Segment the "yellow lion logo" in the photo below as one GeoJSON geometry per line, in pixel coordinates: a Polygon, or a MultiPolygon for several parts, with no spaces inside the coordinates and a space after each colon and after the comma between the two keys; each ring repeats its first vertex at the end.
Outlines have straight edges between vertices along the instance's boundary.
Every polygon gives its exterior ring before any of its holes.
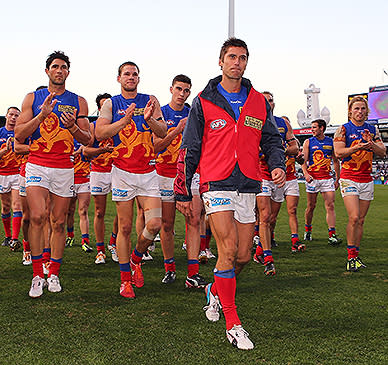
{"type": "Polygon", "coordinates": [[[46,146],[42,151],[47,153],[51,151],[55,143],[62,141],[66,147],[64,153],[71,153],[73,146],[73,138],[70,132],[66,129],[60,127],[59,122],[58,116],[53,112],[40,124],[40,132],[41,136],[31,144],[30,149],[31,151],[35,151],[39,150],[39,143],[43,144],[46,146]]]}
{"type": "Polygon", "coordinates": [[[135,147],[141,145],[145,148],[145,152],[144,156],[147,157],[152,156],[154,153],[151,137],[151,133],[146,133],[138,131],[134,122],[132,122],[129,124],[119,132],[119,135],[121,143],[117,145],[112,153],[112,158],[115,158],[119,156],[119,150],[124,150],[127,152],[121,157],[126,158],[130,158],[132,154],[135,147]]]}
{"type": "MultiPolygon", "coordinates": [[[[343,162],[342,166],[344,169],[348,169],[359,170],[362,164],[366,162],[370,165],[370,169],[372,166],[373,152],[365,150],[358,150],[358,151],[352,154],[351,156],[351,160],[343,162]]],[[[353,141],[350,147],[352,147],[360,143],[360,140],[357,140],[353,141]]]]}
{"type": "Polygon", "coordinates": [[[313,154],[313,165],[310,166],[309,170],[312,171],[317,171],[324,170],[329,171],[330,169],[330,159],[325,159],[325,157],[323,151],[320,150],[316,150],[313,154]]]}
{"type": "MultiPolygon", "coordinates": [[[[180,146],[181,146],[182,136],[180,133],[178,136],[177,135],[167,148],[166,146],[166,150],[163,154],[159,155],[158,162],[161,163],[165,162],[165,158],[169,156],[171,156],[171,160],[168,162],[172,164],[176,162],[178,158],[180,146]]],[[[170,133],[176,128],[170,128],[167,133],[170,133]]]]}

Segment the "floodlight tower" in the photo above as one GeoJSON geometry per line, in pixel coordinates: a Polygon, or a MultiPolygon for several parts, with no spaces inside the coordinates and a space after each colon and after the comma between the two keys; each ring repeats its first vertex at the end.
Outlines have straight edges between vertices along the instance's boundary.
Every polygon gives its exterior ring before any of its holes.
{"type": "Polygon", "coordinates": [[[228,38],[234,37],[234,0],[229,0],[229,21],[228,34],[228,38]]]}

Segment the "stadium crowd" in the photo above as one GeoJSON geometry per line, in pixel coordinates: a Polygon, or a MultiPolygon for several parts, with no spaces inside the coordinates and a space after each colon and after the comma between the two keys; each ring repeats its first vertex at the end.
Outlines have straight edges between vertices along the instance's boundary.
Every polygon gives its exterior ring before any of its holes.
{"type": "Polygon", "coordinates": [[[231,344],[240,349],[251,350],[254,345],[239,319],[235,302],[236,277],[250,260],[263,266],[265,276],[277,275],[272,249],[276,247],[275,234],[276,221],[282,202],[286,202],[289,219],[291,254],[302,254],[313,237],[313,216],[319,192],[324,201],[329,245],[336,246],[343,241],[336,233],[335,192],[339,187],[349,219],[346,230],[347,250],[346,271],[355,272],[366,267],[359,254],[364,222],[373,194],[372,166],[373,156],[385,157],[385,149],[376,127],[367,123],[368,105],[363,97],[355,97],[349,102],[348,111],[349,121],[338,129],[333,139],[325,135],[326,123],[322,118],[312,121],[312,135],[301,147],[294,135],[288,118],[274,116],[275,103],[273,94],[268,91],[258,92],[243,75],[248,63],[249,51],[244,41],[232,37],[223,44],[218,61],[222,74],[211,80],[202,92],[194,98],[191,108],[187,103],[192,84],[189,77],[182,74],[175,76],[170,87],[171,101],[162,107],[155,96],[138,92],[140,69],[134,62],[128,61],[119,65],[117,78],[121,92],[115,96],[105,93],[99,94],[96,99],[99,115],[95,122],[89,123],[87,102],[84,98],[67,90],[66,83],[70,66],[69,57],[57,50],[47,57],[45,71],[48,77],[48,87],[41,87],[25,96],[21,109],[13,105],[7,109],[5,126],[0,129],[0,180],[1,214],[5,237],[2,245],[16,251],[23,247],[23,265],[31,265],[33,273],[29,295],[33,298],[41,297],[45,288],[53,293],[62,291],[59,274],[65,247],[74,245],[74,216],[77,204],[82,238],[81,247],[86,252],[92,252],[94,244],[89,241],[88,207],[93,196],[95,208],[93,222],[96,252],[95,265],[105,264],[108,250],[113,261],[118,263],[121,277],[119,292],[123,298],[135,298],[135,289],[144,286],[142,261],[150,260],[155,241],[159,239],[163,253],[165,271],[161,281],[165,286],[176,281],[174,250],[174,223],[177,208],[185,217],[186,225],[187,276],[185,280],[185,287],[204,289],[206,296],[205,315],[209,321],[218,321],[222,310],[226,323],[226,335],[231,344]],[[299,198],[299,187],[295,167],[296,162],[301,164],[306,186],[307,202],[304,219],[304,236],[300,239],[297,213],[299,198]],[[116,208],[116,218],[108,224],[112,231],[109,242],[105,244],[105,210],[110,192],[116,208]],[[216,258],[214,280],[209,283],[199,272],[200,264],[216,258]],[[132,246],[131,239],[135,203],[137,207],[136,228],[137,239],[132,246]],[[217,244],[217,259],[210,249],[209,244],[212,234],[217,244]],[[18,241],[20,229],[24,240],[18,241]]]}

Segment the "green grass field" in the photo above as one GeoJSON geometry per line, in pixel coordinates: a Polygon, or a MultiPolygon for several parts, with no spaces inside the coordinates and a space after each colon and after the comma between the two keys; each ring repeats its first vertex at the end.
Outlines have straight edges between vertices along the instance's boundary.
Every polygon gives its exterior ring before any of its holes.
{"type": "MultiPolygon", "coordinates": [[[[154,261],[144,265],[145,287],[136,290],[137,299],[130,301],[119,296],[120,277],[118,265],[109,260],[106,265],[94,265],[94,255],[81,252],[79,231],[76,227],[77,245],[66,249],[61,274],[63,292],[55,294],[46,291],[41,298],[33,300],[28,297],[32,268],[21,265],[22,253],[11,253],[8,248],[0,247],[0,364],[239,364],[388,364],[388,266],[387,221],[388,187],[375,185],[375,199],[368,213],[360,255],[369,267],[358,273],[345,272],[346,252],[345,243],[336,248],[327,246],[327,229],[322,201],[319,197],[313,225],[313,241],[307,245],[307,252],[293,255],[290,251],[289,232],[285,207],[281,211],[276,231],[276,239],[280,245],[273,252],[278,275],[274,278],[264,277],[262,266],[251,262],[237,279],[237,302],[239,314],[245,328],[256,345],[253,351],[246,352],[233,348],[226,339],[223,317],[218,323],[208,322],[202,310],[205,300],[203,292],[183,289],[186,270],[185,252],[180,249],[184,236],[183,216],[177,215],[176,240],[177,281],[169,287],[160,283],[164,273],[160,244],[153,254],[154,261]]],[[[338,194],[336,207],[337,215],[337,232],[345,239],[346,214],[341,198],[338,194]]],[[[300,235],[303,235],[305,196],[303,187],[298,215],[300,222],[300,235]]],[[[214,262],[200,266],[201,273],[210,281],[214,262]]],[[[107,238],[114,213],[114,205],[110,203],[107,222],[107,238]]],[[[91,243],[95,239],[91,229],[91,243]]]]}

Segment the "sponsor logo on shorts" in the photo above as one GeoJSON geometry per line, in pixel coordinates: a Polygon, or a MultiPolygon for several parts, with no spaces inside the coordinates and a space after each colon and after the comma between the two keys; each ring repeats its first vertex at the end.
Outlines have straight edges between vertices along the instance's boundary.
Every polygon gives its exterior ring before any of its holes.
{"type": "Polygon", "coordinates": [[[315,187],[310,185],[306,185],[306,191],[308,191],[315,192],[316,190],[316,188],[315,187]]]}
{"type": "Polygon", "coordinates": [[[261,193],[267,193],[271,190],[266,186],[262,186],[261,189],[261,193]]]}
{"type": "Polygon", "coordinates": [[[245,119],[244,124],[245,126],[254,128],[258,130],[262,130],[263,125],[263,121],[259,119],[250,116],[246,116],[245,119]]]}
{"type": "Polygon", "coordinates": [[[227,123],[225,120],[221,119],[219,119],[212,121],[210,124],[210,128],[213,130],[217,130],[221,129],[225,127],[227,123]]]}
{"type": "Polygon", "coordinates": [[[173,196],[174,195],[173,190],[161,189],[160,188],[160,192],[161,196],[165,196],[165,197],[169,196],[173,196]]]}
{"type": "Polygon", "coordinates": [[[127,190],[119,189],[114,188],[112,191],[112,196],[119,197],[126,197],[128,196],[128,192],[127,190]]]}
{"type": "Polygon", "coordinates": [[[231,199],[229,198],[210,198],[210,205],[213,207],[217,206],[221,206],[230,205],[231,203],[231,199]]]}
{"type": "Polygon", "coordinates": [[[4,188],[1,184],[0,186],[0,191],[1,193],[4,189],[4,188]]]}
{"type": "Polygon", "coordinates": [[[101,192],[104,190],[100,187],[93,186],[92,188],[92,192],[97,193],[101,192]]]}
{"type": "Polygon", "coordinates": [[[26,183],[37,183],[41,181],[42,179],[41,177],[37,176],[28,176],[30,177],[26,178],[26,183]]]}
{"type": "Polygon", "coordinates": [[[346,193],[350,193],[357,192],[357,188],[355,187],[348,186],[348,187],[343,188],[343,192],[346,193]]]}
{"type": "Polygon", "coordinates": [[[22,186],[19,186],[19,193],[26,193],[26,187],[22,186]]]}

